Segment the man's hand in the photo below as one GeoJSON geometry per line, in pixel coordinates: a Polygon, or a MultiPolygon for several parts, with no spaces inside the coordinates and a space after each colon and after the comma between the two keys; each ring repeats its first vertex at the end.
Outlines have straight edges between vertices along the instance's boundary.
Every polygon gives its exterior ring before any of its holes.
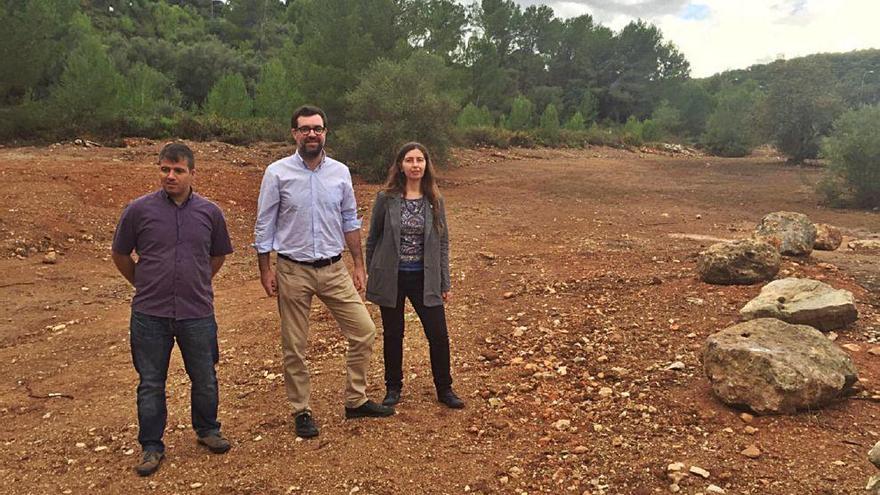
{"type": "Polygon", "coordinates": [[[448,292],[443,292],[441,293],[442,299],[444,303],[448,303],[451,301],[452,297],[452,296],[451,292],[446,291],[448,292]]]}
{"type": "Polygon", "coordinates": [[[364,267],[362,266],[355,266],[352,273],[353,282],[355,287],[358,292],[362,292],[365,288],[366,275],[364,267]]]}
{"type": "Polygon", "coordinates": [[[273,297],[277,296],[277,286],[276,275],[274,269],[270,268],[266,270],[261,272],[261,282],[265,291],[268,296],[273,297]]]}

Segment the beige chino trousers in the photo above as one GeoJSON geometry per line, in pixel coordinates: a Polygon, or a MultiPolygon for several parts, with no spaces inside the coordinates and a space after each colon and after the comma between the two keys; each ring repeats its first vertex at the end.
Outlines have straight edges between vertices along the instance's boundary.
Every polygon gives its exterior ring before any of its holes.
{"type": "Polygon", "coordinates": [[[309,315],[313,296],[317,296],[328,308],[347,340],[345,406],[351,408],[358,407],[367,401],[366,391],[367,383],[366,379],[376,332],[375,324],[356,290],[344,263],[340,261],[327,266],[316,268],[279,258],[276,269],[285,383],[288,397],[292,405],[294,415],[310,410],[309,403],[311,390],[309,372],[306,362],[309,328],[309,315]]]}

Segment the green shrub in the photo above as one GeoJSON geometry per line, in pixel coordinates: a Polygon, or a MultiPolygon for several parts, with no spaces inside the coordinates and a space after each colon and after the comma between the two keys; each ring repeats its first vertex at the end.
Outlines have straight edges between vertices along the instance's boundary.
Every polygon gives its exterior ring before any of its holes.
{"type": "Polygon", "coordinates": [[[641,137],[644,142],[657,142],[663,140],[668,134],[661,124],[652,119],[647,119],[641,122],[641,137]]]}
{"type": "Polygon", "coordinates": [[[508,121],[508,127],[510,130],[519,131],[528,129],[532,127],[532,120],[533,104],[527,97],[520,95],[513,100],[508,121]]]}
{"type": "Polygon", "coordinates": [[[282,63],[278,58],[269,61],[261,67],[260,76],[255,88],[255,95],[254,108],[256,116],[264,117],[283,124],[289,127],[289,120],[295,108],[304,103],[304,99],[295,87],[293,81],[287,75],[282,63]]]}
{"type": "Polygon", "coordinates": [[[454,83],[454,74],[441,57],[422,52],[416,52],[404,61],[381,60],[373,64],[361,77],[358,86],[347,95],[348,115],[347,124],[335,135],[340,157],[370,181],[383,179],[399,147],[407,141],[419,141],[426,145],[438,165],[445,164],[453,130],[452,125],[459,105],[454,83]]]}
{"type": "Polygon", "coordinates": [[[557,144],[559,137],[560,125],[558,113],[554,104],[550,103],[546,107],[540,118],[540,123],[538,131],[539,136],[545,144],[551,146],[557,144]]]}
{"type": "Polygon", "coordinates": [[[706,131],[702,138],[703,145],[711,152],[721,156],[734,157],[745,156],[750,153],[757,143],[755,128],[755,113],[757,97],[755,88],[747,85],[723,88],[717,96],[717,105],[707,120],[706,131]]]}
{"type": "Polygon", "coordinates": [[[679,135],[682,125],[681,112],[670,104],[667,100],[663,100],[660,104],[654,111],[651,117],[652,125],[656,126],[656,130],[653,129],[649,132],[655,135],[652,137],[644,136],[646,141],[658,141],[666,138],[671,135],[679,135]]]}
{"type": "Polygon", "coordinates": [[[832,133],[822,141],[822,155],[830,161],[829,173],[843,180],[851,192],[856,205],[866,207],[880,206],[880,106],[875,105],[848,111],[842,115],[834,122],[832,133]]]}
{"type": "Polygon", "coordinates": [[[507,148],[511,146],[512,132],[505,129],[490,127],[470,127],[459,130],[456,137],[459,144],[466,147],[488,146],[502,148],[507,148]]]}
{"type": "Polygon", "coordinates": [[[477,107],[472,103],[468,103],[459,114],[456,122],[456,126],[461,129],[478,128],[491,128],[494,124],[494,120],[487,106],[477,107]]]}
{"type": "Polygon", "coordinates": [[[622,140],[624,144],[631,146],[638,146],[642,145],[644,141],[642,133],[643,127],[641,122],[634,116],[630,116],[627,120],[623,127],[622,140]]]}
{"type": "Polygon", "coordinates": [[[580,111],[576,111],[569,119],[564,126],[564,130],[565,129],[572,131],[582,131],[586,129],[586,124],[583,116],[580,111]]]}
{"type": "Polygon", "coordinates": [[[253,110],[253,102],[248,94],[244,77],[238,73],[225,75],[219,79],[211,89],[207,97],[204,109],[206,114],[228,119],[244,119],[252,116],[253,110]]]}

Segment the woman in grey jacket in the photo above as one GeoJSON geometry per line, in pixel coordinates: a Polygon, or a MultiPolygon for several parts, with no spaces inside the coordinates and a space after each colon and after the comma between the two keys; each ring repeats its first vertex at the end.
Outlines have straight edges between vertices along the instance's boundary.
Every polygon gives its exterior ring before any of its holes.
{"type": "Polygon", "coordinates": [[[397,404],[401,398],[405,299],[409,299],[421,321],[428,341],[433,378],[439,401],[451,408],[463,408],[465,403],[452,391],[449,344],[444,305],[450,296],[450,284],[448,250],[448,233],[443,200],[436,185],[434,169],[427,148],[412,141],[401,148],[389,170],[384,189],[378,193],[373,207],[366,249],[368,276],[366,295],[368,300],[380,306],[383,328],[386,393],[383,404],[389,406],[397,404]]]}

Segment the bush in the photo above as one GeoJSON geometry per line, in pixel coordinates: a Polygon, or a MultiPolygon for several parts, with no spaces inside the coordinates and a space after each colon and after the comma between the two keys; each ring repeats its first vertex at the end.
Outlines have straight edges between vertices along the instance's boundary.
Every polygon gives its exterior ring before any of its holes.
{"type": "Polygon", "coordinates": [[[345,97],[348,108],[348,123],[336,134],[340,158],[355,166],[358,172],[370,180],[382,180],[399,147],[407,141],[419,141],[426,145],[438,165],[445,163],[453,131],[452,124],[459,105],[452,82],[454,74],[441,57],[422,52],[416,52],[404,61],[379,60],[362,75],[360,84],[345,97]]]}
{"type": "Polygon", "coordinates": [[[255,99],[254,108],[256,116],[263,117],[282,123],[289,127],[289,120],[295,108],[304,103],[303,97],[296,89],[292,81],[287,75],[284,67],[280,60],[274,58],[261,67],[260,78],[255,88],[255,99]]]}
{"type": "Polygon", "coordinates": [[[472,103],[468,103],[459,114],[456,122],[456,126],[461,129],[476,128],[491,128],[494,124],[494,120],[487,106],[477,107],[472,103]]]}
{"type": "Polygon", "coordinates": [[[656,127],[656,131],[652,129],[650,132],[657,135],[651,138],[645,136],[646,141],[658,141],[666,138],[671,135],[679,135],[682,125],[681,112],[670,104],[667,100],[663,100],[659,106],[652,112],[651,120],[656,127]]]}
{"type": "Polygon", "coordinates": [[[667,130],[659,123],[653,119],[646,119],[641,124],[641,137],[644,142],[657,142],[662,140],[668,136],[667,130]]]}
{"type": "Polygon", "coordinates": [[[459,130],[456,137],[459,144],[466,147],[487,146],[502,148],[507,148],[511,146],[512,132],[507,130],[493,127],[471,127],[459,130]]]}
{"type": "Polygon", "coordinates": [[[555,106],[551,103],[546,106],[546,107],[540,118],[540,125],[538,131],[539,136],[544,142],[544,144],[551,146],[557,144],[559,137],[560,126],[558,113],[555,106]]]}
{"type": "Polygon", "coordinates": [[[624,144],[631,146],[638,146],[642,145],[644,141],[642,133],[642,123],[634,116],[630,116],[627,120],[623,128],[622,140],[624,144]]]}
{"type": "Polygon", "coordinates": [[[237,74],[227,74],[219,79],[209,92],[204,109],[206,114],[232,119],[244,119],[252,116],[253,110],[253,102],[248,94],[244,76],[237,74]]]}
{"type": "Polygon", "coordinates": [[[532,120],[533,104],[529,99],[519,94],[513,101],[508,122],[509,129],[515,131],[528,129],[532,127],[532,120]]]}
{"type": "Polygon", "coordinates": [[[842,179],[851,192],[856,205],[867,207],[880,206],[880,106],[870,106],[846,112],[834,122],[832,133],[822,142],[822,155],[830,161],[829,172],[832,176],[842,179]]]}
{"type": "Polygon", "coordinates": [[[197,141],[216,140],[238,145],[244,145],[259,141],[285,141],[289,136],[289,125],[281,125],[275,120],[266,118],[232,119],[213,115],[209,115],[193,117],[188,115],[182,115],[173,127],[173,134],[179,138],[197,141]]]}
{"type": "Polygon", "coordinates": [[[585,121],[583,116],[580,111],[576,111],[569,119],[564,126],[564,129],[575,131],[581,131],[585,130],[585,121]]]}
{"type": "Polygon", "coordinates": [[[755,123],[755,112],[757,97],[756,90],[750,86],[729,87],[721,90],[718,95],[717,105],[707,121],[706,131],[702,138],[704,146],[711,152],[721,156],[734,157],[745,156],[749,154],[757,143],[757,138],[754,131],[755,123]]]}

